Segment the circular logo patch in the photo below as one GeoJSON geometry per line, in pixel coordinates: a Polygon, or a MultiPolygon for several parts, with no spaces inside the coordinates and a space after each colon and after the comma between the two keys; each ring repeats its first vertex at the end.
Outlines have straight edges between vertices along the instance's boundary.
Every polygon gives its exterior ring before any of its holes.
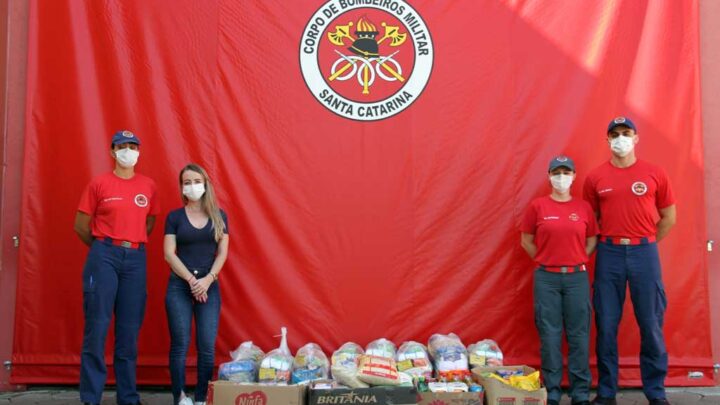
{"type": "Polygon", "coordinates": [[[146,207],[148,204],[148,200],[146,196],[142,194],[139,194],[135,196],[134,201],[137,206],[142,207],[146,207]]]}
{"type": "Polygon", "coordinates": [[[125,130],[122,133],[123,136],[129,138],[135,137],[134,136],[134,135],[131,131],[125,130]]]}
{"type": "Polygon", "coordinates": [[[317,101],[330,111],[345,118],[361,121],[375,121],[391,117],[406,109],[421,95],[427,84],[433,67],[434,53],[433,43],[427,26],[416,10],[403,0],[390,0],[370,2],[359,0],[330,0],[321,6],[309,20],[303,32],[300,44],[300,66],[305,83],[317,101]]]}
{"type": "Polygon", "coordinates": [[[635,194],[639,196],[646,194],[647,190],[648,189],[646,184],[642,182],[636,182],[632,184],[632,192],[635,194]]]}
{"type": "Polygon", "coordinates": [[[580,217],[575,213],[571,213],[569,216],[569,218],[570,220],[575,222],[579,221],[580,217]]]}
{"type": "Polygon", "coordinates": [[[616,124],[621,124],[626,122],[626,118],[624,117],[617,117],[612,121],[616,124]]]}

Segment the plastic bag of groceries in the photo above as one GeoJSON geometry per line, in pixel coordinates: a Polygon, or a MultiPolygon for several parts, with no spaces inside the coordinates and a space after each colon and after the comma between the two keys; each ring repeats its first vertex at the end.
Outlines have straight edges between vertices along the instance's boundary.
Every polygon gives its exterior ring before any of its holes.
{"type": "Polygon", "coordinates": [[[426,348],[423,344],[413,341],[409,341],[403,343],[397,351],[396,356],[397,367],[398,371],[406,373],[412,376],[418,377],[422,376],[427,377],[432,377],[433,368],[426,348]]]}
{"type": "Polygon", "coordinates": [[[331,359],[332,365],[351,363],[357,366],[360,355],[365,354],[364,349],[359,345],[353,342],[345,343],[333,353],[331,359]]]}
{"type": "Polygon", "coordinates": [[[331,373],[333,377],[338,383],[351,388],[367,388],[369,385],[361,381],[357,377],[357,366],[360,358],[364,353],[364,348],[353,342],[347,342],[334,352],[331,359],[332,363],[331,369],[331,373]]]}
{"type": "Polygon", "coordinates": [[[238,346],[238,348],[230,353],[232,360],[219,366],[218,377],[221,380],[226,380],[236,382],[243,382],[248,383],[257,382],[259,365],[260,361],[264,354],[262,350],[251,341],[247,341],[238,346]]]}
{"type": "Polygon", "coordinates": [[[489,339],[485,339],[468,346],[469,362],[472,367],[479,366],[503,366],[503,354],[499,346],[494,340],[489,339]]]}
{"type": "Polygon", "coordinates": [[[469,369],[467,352],[465,347],[459,337],[453,333],[447,335],[437,334],[432,335],[428,342],[428,349],[433,361],[435,368],[437,377],[446,379],[448,381],[463,381],[466,377],[471,375],[469,369]]]}
{"type": "Polygon", "coordinates": [[[282,340],[279,347],[267,353],[261,361],[258,378],[258,382],[262,384],[273,385],[286,385],[290,383],[291,379],[291,370],[294,359],[287,345],[287,329],[282,326],[281,331],[282,340]]]}
{"type": "Polygon", "coordinates": [[[297,350],[293,363],[291,383],[296,384],[321,379],[328,379],[329,362],[326,356],[318,344],[314,343],[309,343],[297,350]]]}
{"type": "Polygon", "coordinates": [[[357,379],[371,385],[398,385],[401,383],[400,374],[397,370],[395,360],[391,358],[365,354],[360,357],[357,374],[357,379]]]}
{"type": "Polygon", "coordinates": [[[369,343],[365,350],[365,354],[368,355],[388,358],[394,361],[396,353],[396,348],[395,344],[391,341],[384,338],[380,338],[369,343]]]}

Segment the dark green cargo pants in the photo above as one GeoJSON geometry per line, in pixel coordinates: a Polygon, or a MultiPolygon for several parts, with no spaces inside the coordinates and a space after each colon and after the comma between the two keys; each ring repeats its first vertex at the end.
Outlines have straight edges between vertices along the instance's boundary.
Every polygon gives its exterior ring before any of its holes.
{"type": "Polygon", "coordinates": [[[541,342],[541,365],[543,380],[548,392],[548,399],[560,401],[562,395],[561,384],[563,369],[563,359],[561,349],[564,328],[568,344],[568,373],[570,385],[569,395],[574,403],[588,400],[591,381],[591,375],[589,367],[589,334],[591,318],[591,310],[588,275],[586,271],[570,273],[555,273],[537,269],[534,275],[534,297],[535,319],[541,342]]]}

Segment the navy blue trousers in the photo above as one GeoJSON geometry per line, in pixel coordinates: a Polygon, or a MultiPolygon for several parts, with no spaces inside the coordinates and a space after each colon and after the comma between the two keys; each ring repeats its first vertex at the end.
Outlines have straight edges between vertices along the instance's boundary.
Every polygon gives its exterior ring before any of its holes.
{"type": "Polygon", "coordinates": [[[115,246],[105,240],[95,240],[89,251],[82,276],[83,286],[84,333],[81,357],[80,388],[81,402],[100,403],[107,376],[104,352],[106,338],[112,317],[115,316],[114,370],[117,384],[117,404],[136,404],[140,399],[136,389],[137,338],[144,316],[146,296],[146,254],[144,247],[133,249],[115,246]]]}
{"type": "Polygon", "coordinates": [[[618,387],[618,357],[617,336],[628,284],[635,315],[641,333],[640,367],[644,393],[648,399],[665,398],[664,380],[667,374],[668,358],[662,329],[664,314],[667,304],[661,273],[661,267],[656,243],[648,243],[631,246],[600,242],[597,249],[596,270],[593,299],[597,332],[596,355],[597,353],[599,379],[598,384],[598,395],[605,397],[615,397],[618,387]]]}
{"type": "MultiPolygon", "coordinates": [[[[196,330],[197,366],[197,384],[195,390],[195,402],[206,402],[208,383],[213,378],[214,367],[215,343],[218,329],[221,301],[220,290],[218,282],[213,282],[207,292],[208,300],[204,303],[200,303],[194,300],[188,283],[173,273],[171,273],[168,285],[165,303],[171,340],[169,358],[174,404],[178,403],[182,391],[187,393],[185,385],[185,374],[186,356],[190,343],[192,318],[195,317],[196,330]]],[[[202,275],[207,275],[207,270],[202,275]]]]}

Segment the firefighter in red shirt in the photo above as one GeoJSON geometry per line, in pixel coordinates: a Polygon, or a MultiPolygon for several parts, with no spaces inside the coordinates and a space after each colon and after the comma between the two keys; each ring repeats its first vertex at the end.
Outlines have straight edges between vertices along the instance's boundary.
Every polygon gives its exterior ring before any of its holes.
{"type": "Polygon", "coordinates": [[[80,388],[81,401],[88,404],[100,404],[107,375],[104,353],[105,340],[111,319],[115,315],[115,335],[114,368],[117,386],[117,404],[137,404],[140,399],[136,389],[137,337],[144,317],[146,294],[146,255],[145,246],[148,234],[152,231],[158,211],[155,182],[133,170],[139,155],[140,139],[130,131],[120,131],[114,134],[111,143],[111,156],[116,159],[114,171],[93,178],[82,195],[75,220],[75,230],[82,241],[90,247],[82,275],[83,289],[84,333],[81,357],[80,388]]]}
{"type": "Polygon", "coordinates": [[[635,124],[627,117],[618,117],[611,121],[607,130],[607,138],[611,151],[611,159],[589,173],[584,186],[584,196],[599,217],[600,236],[597,250],[593,300],[597,330],[598,394],[592,403],[602,405],[614,405],[618,384],[618,360],[617,335],[628,285],[641,336],[640,367],[644,393],[651,405],[667,404],[664,386],[664,380],[667,373],[668,359],[662,328],[667,303],[663,284],[657,242],[666,236],[676,221],[675,200],[667,174],[659,167],[636,158],[634,148],[639,140],[635,124]]]}
{"type": "Polygon", "coordinates": [[[551,194],[533,200],[525,212],[521,229],[521,245],[538,266],[534,274],[534,301],[536,325],[541,341],[541,364],[543,380],[548,392],[548,405],[558,405],[562,395],[561,387],[563,358],[561,348],[564,328],[568,344],[568,373],[570,385],[569,395],[574,405],[588,405],[591,376],[589,365],[590,290],[586,264],[596,245],[597,225],[594,213],[588,202],[571,197],[570,188],[576,176],[574,162],[566,156],[559,156],[550,161],[548,172],[549,180],[552,187],[551,194]]]}

